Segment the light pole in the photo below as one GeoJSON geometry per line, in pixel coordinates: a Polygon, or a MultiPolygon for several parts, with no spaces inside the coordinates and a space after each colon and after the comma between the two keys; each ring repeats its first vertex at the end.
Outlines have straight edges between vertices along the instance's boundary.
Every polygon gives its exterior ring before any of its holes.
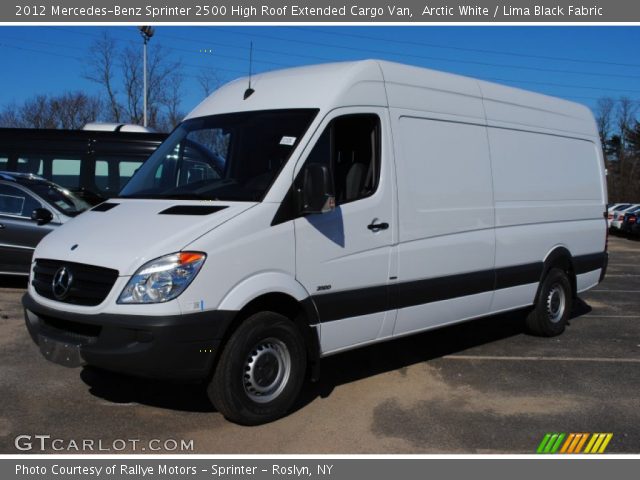
{"type": "Polygon", "coordinates": [[[140,26],[139,29],[141,34],[143,38],[143,126],[147,128],[147,60],[147,44],[150,39],[154,34],[154,29],[150,26],[140,26]]]}

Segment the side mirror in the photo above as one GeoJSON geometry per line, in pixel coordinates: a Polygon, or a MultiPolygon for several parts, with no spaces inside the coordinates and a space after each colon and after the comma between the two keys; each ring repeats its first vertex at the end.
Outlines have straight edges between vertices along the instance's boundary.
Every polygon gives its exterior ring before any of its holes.
{"type": "Polygon", "coordinates": [[[310,163],[304,167],[302,188],[300,192],[300,213],[307,214],[326,213],[335,209],[335,193],[334,189],[333,178],[329,169],[326,165],[315,163],[310,163]]]}
{"type": "Polygon", "coordinates": [[[38,225],[45,225],[53,220],[53,215],[48,209],[42,208],[37,208],[33,210],[31,215],[31,219],[37,222],[38,225]]]}

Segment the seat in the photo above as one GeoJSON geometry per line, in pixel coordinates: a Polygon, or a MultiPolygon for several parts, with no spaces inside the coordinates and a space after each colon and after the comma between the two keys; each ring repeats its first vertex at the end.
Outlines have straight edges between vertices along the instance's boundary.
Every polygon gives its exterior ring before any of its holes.
{"type": "Polygon", "coordinates": [[[353,163],[346,176],[345,187],[345,197],[344,201],[347,202],[355,199],[359,197],[363,189],[367,168],[363,163],[353,163]]]}

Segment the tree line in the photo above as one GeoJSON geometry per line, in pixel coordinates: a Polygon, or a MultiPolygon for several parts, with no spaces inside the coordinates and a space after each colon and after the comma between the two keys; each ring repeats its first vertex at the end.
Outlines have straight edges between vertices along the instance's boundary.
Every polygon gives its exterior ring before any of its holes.
{"type": "Polygon", "coordinates": [[[637,118],[639,103],[627,97],[622,97],[616,100],[606,97],[598,101],[595,110],[595,116],[602,145],[607,173],[607,185],[610,202],[629,202],[640,203],[640,124],[637,118]]]}
{"type": "MultiPolygon", "coordinates": [[[[137,48],[130,46],[121,48],[113,37],[106,33],[91,45],[82,77],[99,86],[99,93],[91,94],[81,91],[74,91],[56,95],[39,94],[19,104],[14,102],[4,106],[0,111],[0,127],[80,129],[87,123],[94,121],[143,124],[143,78],[141,46],[137,48]]],[[[148,125],[157,131],[166,132],[172,130],[185,115],[180,106],[184,85],[183,63],[173,58],[165,49],[157,45],[149,49],[147,72],[147,83],[148,125]]],[[[204,95],[211,93],[220,84],[214,71],[202,69],[196,77],[204,95]]]]}

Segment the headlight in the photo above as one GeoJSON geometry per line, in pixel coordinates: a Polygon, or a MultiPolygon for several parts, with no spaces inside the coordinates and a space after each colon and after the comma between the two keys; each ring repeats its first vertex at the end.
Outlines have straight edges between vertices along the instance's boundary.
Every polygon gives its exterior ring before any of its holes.
{"type": "Polygon", "coordinates": [[[120,295],[118,302],[122,304],[157,303],[165,302],[174,299],[182,293],[196,276],[206,258],[205,253],[195,252],[179,252],[155,259],[145,264],[133,275],[120,295]]]}

